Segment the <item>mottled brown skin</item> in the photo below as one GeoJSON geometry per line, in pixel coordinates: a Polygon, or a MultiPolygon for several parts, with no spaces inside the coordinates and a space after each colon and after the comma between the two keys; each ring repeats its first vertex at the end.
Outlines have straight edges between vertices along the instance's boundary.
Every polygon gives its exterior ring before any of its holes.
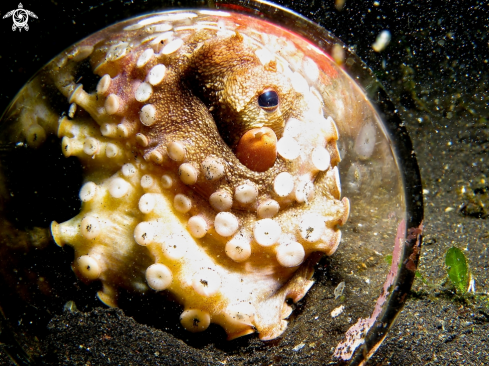
{"type": "Polygon", "coordinates": [[[299,94],[293,90],[290,84],[285,82],[283,76],[278,74],[274,68],[267,65],[263,66],[253,52],[243,44],[243,38],[237,32],[236,35],[225,40],[209,42],[205,44],[195,53],[187,73],[193,75],[198,84],[193,87],[189,77],[189,85],[199,97],[206,103],[214,117],[223,138],[234,149],[240,137],[247,131],[256,127],[270,127],[280,138],[285,123],[292,113],[293,108],[300,104],[299,94]],[[279,96],[279,107],[273,111],[266,111],[259,106],[257,100],[259,95],[268,89],[275,90],[279,96]]]}
{"type": "MultiPolygon", "coordinates": [[[[141,132],[150,138],[149,146],[143,151],[143,155],[154,149],[166,154],[164,146],[173,141],[183,141],[186,147],[186,161],[191,162],[197,170],[206,156],[212,155],[221,156],[227,163],[225,176],[211,185],[201,173],[195,186],[199,192],[208,197],[219,188],[228,190],[232,193],[231,187],[235,187],[247,180],[254,182],[258,187],[260,196],[270,192],[275,175],[286,170],[286,162],[279,158],[271,168],[264,172],[258,173],[241,164],[233,151],[238,141],[245,132],[253,128],[265,126],[271,128],[279,139],[286,121],[292,115],[293,109],[302,103],[302,97],[273,69],[263,66],[253,52],[243,44],[243,38],[238,34],[223,40],[214,40],[202,42],[201,36],[197,35],[194,41],[185,46],[189,55],[188,64],[172,55],[163,63],[171,65],[161,85],[153,88],[153,95],[149,100],[157,109],[157,122],[149,127],[142,127],[141,132]],[[273,111],[266,111],[258,105],[258,96],[267,89],[274,89],[279,95],[279,107],[273,111]]],[[[254,205],[245,208],[255,209],[254,205]]]]}

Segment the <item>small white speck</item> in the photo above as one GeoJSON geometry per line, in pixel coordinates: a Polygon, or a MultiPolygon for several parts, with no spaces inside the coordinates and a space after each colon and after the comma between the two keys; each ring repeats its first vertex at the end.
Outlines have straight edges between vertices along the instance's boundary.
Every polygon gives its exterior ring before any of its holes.
{"type": "Polygon", "coordinates": [[[302,349],[305,345],[305,344],[306,343],[302,342],[301,343],[295,346],[292,350],[296,352],[297,352],[302,349]]]}
{"type": "Polygon", "coordinates": [[[344,282],[340,282],[337,287],[336,287],[334,291],[335,299],[337,299],[343,295],[343,292],[345,288],[345,282],[343,281],[344,282]]]}
{"type": "Polygon", "coordinates": [[[343,306],[345,305],[342,305],[334,309],[331,313],[331,317],[334,318],[338,316],[343,312],[345,307],[343,306]]]}
{"type": "Polygon", "coordinates": [[[476,292],[475,287],[475,282],[474,278],[471,278],[469,282],[469,285],[467,291],[469,294],[470,292],[474,293],[476,292]]]}
{"type": "Polygon", "coordinates": [[[380,52],[384,50],[390,42],[391,38],[391,33],[387,30],[382,30],[384,31],[380,32],[376,39],[375,43],[371,46],[375,52],[380,52]]]}

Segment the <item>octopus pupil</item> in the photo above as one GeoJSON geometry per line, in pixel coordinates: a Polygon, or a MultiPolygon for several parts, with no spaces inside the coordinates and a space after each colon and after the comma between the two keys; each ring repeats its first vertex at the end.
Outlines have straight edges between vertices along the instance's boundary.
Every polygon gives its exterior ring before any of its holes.
{"type": "Polygon", "coordinates": [[[258,102],[259,106],[265,109],[274,109],[278,106],[279,100],[278,93],[272,90],[268,90],[264,92],[258,97],[258,102]]]}

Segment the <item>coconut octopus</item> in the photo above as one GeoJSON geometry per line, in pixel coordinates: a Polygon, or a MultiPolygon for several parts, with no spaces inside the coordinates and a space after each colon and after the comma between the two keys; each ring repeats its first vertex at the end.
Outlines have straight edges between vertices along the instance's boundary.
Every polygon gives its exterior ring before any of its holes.
{"type": "Polygon", "coordinates": [[[292,309],[286,300],[299,301],[313,284],[312,276],[317,258],[315,251],[331,256],[339,245],[341,233],[338,227],[346,222],[349,212],[349,200],[340,196],[338,131],[331,113],[340,93],[335,69],[324,66],[332,61],[311,44],[281,28],[249,16],[201,10],[152,14],[114,25],[83,40],[58,56],[40,72],[21,93],[16,105],[18,132],[31,147],[39,146],[49,134],[58,134],[64,156],[77,156],[84,169],[84,182],[80,190],[81,209],[75,217],[63,223],[51,222],[52,237],[59,246],[69,245],[74,248],[75,256],[72,268],[82,281],[101,281],[100,300],[110,306],[117,306],[118,291],[169,291],[184,308],[180,318],[182,326],[192,332],[204,331],[211,322],[221,325],[231,339],[255,332],[264,340],[276,338],[284,332],[292,309]],[[36,97],[47,88],[55,89],[71,104],[67,113],[57,114],[50,99],[36,97]],[[88,64],[99,80],[95,91],[86,91],[76,77],[79,67],[88,64]]]}

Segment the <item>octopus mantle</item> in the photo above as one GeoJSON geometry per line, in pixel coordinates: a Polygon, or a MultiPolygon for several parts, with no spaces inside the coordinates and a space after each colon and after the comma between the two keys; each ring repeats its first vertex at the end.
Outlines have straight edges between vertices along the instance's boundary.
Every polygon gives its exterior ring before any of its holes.
{"type": "Polygon", "coordinates": [[[69,245],[75,249],[74,272],[84,281],[100,281],[99,298],[108,306],[116,306],[118,291],[169,291],[184,307],[180,323],[190,331],[204,331],[212,321],[225,329],[230,339],[257,331],[263,340],[273,339],[284,331],[292,309],[285,300],[299,301],[313,284],[311,277],[317,256],[309,257],[314,251],[332,255],[338,247],[341,234],[337,227],[345,223],[349,210],[348,199],[342,199],[337,166],[340,158],[336,144],[338,131],[329,113],[333,102],[340,99],[335,72],[325,72],[312,57],[327,57],[311,50],[313,46],[298,38],[291,40],[284,30],[259,20],[245,16],[195,11],[167,13],[142,17],[112,26],[80,42],[51,62],[26,88],[20,110],[20,129],[31,146],[39,145],[49,133],[58,133],[64,156],[77,156],[84,168],[84,183],[80,190],[81,210],[68,222],[51,224],[52,235],[58,246],[69,245]],[[67,99],[71,107],[66,115],[58,116],[47,100],[34,97],[50,88],[54,88],[67,99]],[[87,65],[99,80],[95,91],[85,90],[78,72],[87,65]]]}

